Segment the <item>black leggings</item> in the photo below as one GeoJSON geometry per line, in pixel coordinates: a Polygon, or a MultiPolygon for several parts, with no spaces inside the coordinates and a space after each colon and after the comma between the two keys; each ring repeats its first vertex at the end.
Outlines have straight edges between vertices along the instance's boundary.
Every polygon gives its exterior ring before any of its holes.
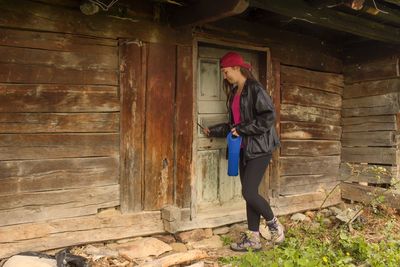
{"type": "MultiPolygon", "coordinates": [[[[258,192],[258,188],[263,177],[266,169],[271,159],[272,155],[271,154],[264,156],[247,161],[245,166],[242,159],[240,162],[240,178],[242,186],[242,194],[246,202],[246,207],[248,226],[249,230],[254,231],[259,231],[260,215],[261,215],[268,221],[272,220],[274,216],[273,212],[269,204],[258,192]]],[[[243,156],[243,152],[241,150],[241,157],[243,156]]]]}

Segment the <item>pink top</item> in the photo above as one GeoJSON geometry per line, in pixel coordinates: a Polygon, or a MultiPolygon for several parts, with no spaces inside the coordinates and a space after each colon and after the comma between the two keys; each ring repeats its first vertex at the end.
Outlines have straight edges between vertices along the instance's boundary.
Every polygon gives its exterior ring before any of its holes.
{"type": "Polygon", "coordinates": [[[236,124],[240,123],[241,118],[240,117],[240,94],[235,94],[234,99],[233,97],[232,108],[233,118],[234,124],[236,124]]]}

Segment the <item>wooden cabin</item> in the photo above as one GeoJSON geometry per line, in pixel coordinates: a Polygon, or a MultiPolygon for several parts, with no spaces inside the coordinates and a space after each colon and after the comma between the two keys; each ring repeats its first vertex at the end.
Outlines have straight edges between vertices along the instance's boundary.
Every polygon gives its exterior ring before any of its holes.
{"type": "Polygon", "coordinates": [[[221,89],[222,80],[218,59],[227,51],[239,51],[252,66],[254,74],[266,88],[273,99],[277,113],[276,124],[282,144],[275,154],[259,190],[270,200],[276,214],[280,215],[318,208],[332,189],[343,180],[352,181],[330,194],[323,206],[338,204],[344,198],[362,197],[365,188],[389,184],[399,176],[400,154],[397,140],[400,121],[400,2],[396,0],[355,1],[315,0],[185,0],[89,1],[67,0],[0,0],[0,258],[28,250],[43,250],[93,242],[219,226],[245,220],[245,211],[238,177],[228,177],[226,173],[225,139],[205,139],[196,123],[207,125],[226,120],[225,96],[221,89]],[[378,181],[369,173],[353,176],[348,163],[358,168],[374,165],[392,173],[378,181]]]}

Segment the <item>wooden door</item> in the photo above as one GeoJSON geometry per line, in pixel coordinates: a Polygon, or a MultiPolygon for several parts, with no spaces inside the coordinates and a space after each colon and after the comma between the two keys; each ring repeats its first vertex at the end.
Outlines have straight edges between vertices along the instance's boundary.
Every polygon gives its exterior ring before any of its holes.
{"type": "MultiPolygon", "coordinates": [[[[196,163],[196,208],[198,212],[212,208],[217,208],[223,206],[234,206],[243,207],[243,200],[241,194],[241,187],[239,177],[227,177],[226,142],[225,138],[207,138],[198,126],[196,136],[197,140],[196,163]]],[[[227,51],[237,51],[244,57],[245,61],[250,63],[253,67],[253,74],[258,78],[259,57],[256,52],[240,51],[236,49],[226,49],[203,46],[199,46],[198,51],[197,94],[197,121],[201,124],[207,127],[217,123],[228,121],[226,102],[226,95],[222,87],[222,83],[223,79],[219,64],[219,60],[227,51]]]]}

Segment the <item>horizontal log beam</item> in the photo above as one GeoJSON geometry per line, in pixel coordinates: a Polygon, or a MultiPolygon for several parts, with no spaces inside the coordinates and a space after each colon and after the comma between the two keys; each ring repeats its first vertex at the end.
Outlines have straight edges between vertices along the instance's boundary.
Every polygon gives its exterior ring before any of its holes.
{"type": "Polygon", "coordinates": [[[318,9],[308,5],[305,1],[289,0],[285,1],[275,0],[250,0],[250,6],[266,10],[286,16],[316,24],[329,28],[376,40],[392,43],[400,44],[400,29],[391,26],[385,25],[362,18],[341,12],[327,9],[318,9]]]}
{"type": "Polygon", "coordinates": [[[400,0],[383,0],[389,3],[394,4],[400,6],[400,0]]]}
{"type": "Polygon", "coordinates": [[[192,25],[196,25],[200,24],[215,21],[224,18],[232,16],[237,15],[243,12],[248,8],[249,4],[249,0],[227,0],[223,1],[205,0],[195,1],[195,4],[183,7],[177,8],[172,12],[171,21],[171,25],[176,27],[192,25]]]}

